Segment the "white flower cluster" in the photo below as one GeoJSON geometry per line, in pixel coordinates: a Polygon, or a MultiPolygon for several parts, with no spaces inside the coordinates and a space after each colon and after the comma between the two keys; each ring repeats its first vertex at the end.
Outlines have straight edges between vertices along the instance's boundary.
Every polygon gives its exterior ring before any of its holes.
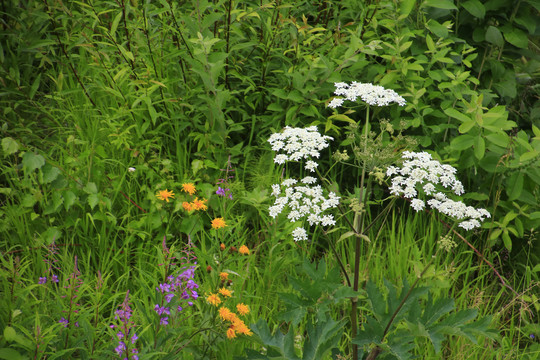
{"type": "Polygon", "coordinates": [[[336,89],[334,93],[339,96],[344,96],[344,98],[335,98],[327,105],[332,108],[336,108],[342,105],[345,100],[355,101],[359,97],[368,104],[374,106],[386,106],[394,102],[403,107],[406,103],[405,99],[399,95],[394,91],[390,89],[386,89],[381,86],[374,85],[370,83],[364,83],[352,82],[350,85],[343,82],[335,83],[336,89]]]}
{"type": "MultiPolygon", "coordinates": [[[[295,179],[284,179],[281,184],[272,184],[272,194],[276,199],[273,206],[269,207],[269,215],[275,219],[287,206],[289,209],[287,217],[292,223],[305,218],[311,226],[316,225],[328,226],[336,224],[332,214],[322,214],[325,210],[336,207],[339,203],[339,197],[333,192],[328,193],[328,198],[324,198],[322,186],[316,185],[317,179],[311,176],[307,176],[299,181],[295,179]]],[[[317,127],[313,126],[306,129],[286,127],[282,133],[273,134],[269,140],[273,150],[279,152],[273,160],[280,165],[288,161],[298,161],[306,158],[305,169],[313,172],[318,165],[315,161],[311,160],[312,156],[318,159],[320,150],[329,146],[327,140],[333,140],[328,136],[319,135],[317,127]]],[[[306,229],[298,227],[292,232],[293,240],[299,241],[308,239],[306,229]]]]}
{"type": "Polygon", "coordinates": [[[303,159],[308,159],[305,165],[305,169],[314,172],[318,164],[310,159],[313,157],[318,158],[320,155],[319,151],[329,146],[327,140],[334,140],[329,136],[321,136],[315,126],[304,128],[293,128],[286,126],[283,132],[272,134],[268,141],[272,146],[272,150],[278,152],[273,161],[278,164],[283,164],[288,161],[299,161],[303,159]]]}
{"type": "MultiPolygon", "coordinates": [[[[334,225],[335,221],[333,215],[329,214],[324,215],[322,214],[325,210],[336,207],[339,203],[339,197],[331,191],[328,195],[328,199],[324,197],[321,185],[309,186],[317,180],[311,177],[306,177],[297,185],[298,181],[294,179],[287,179],[283,181],[281,185],[275,183],[272,187],[272,194],[276,199],[273,206],[269,207],[269,213],[271,217],[276,218],[287,206],[289,210],[287,218],[293,223],[305,217],[310,226],[317,225],[327,226],[334,225]]],[[[307,239],[307,234],[303,228],[296,228],[292,234],[295,241],[303,240],[307,239]]]]}
{"type": "Polygon", "coordinates": [[[436,190],[436,185],[440,185],[447,189],[451,189],[456,195],[460,195],[464,193],[464,189],[462,183],[455,177],[456,169],[449,165],[444,165],[432,159],[431,155],[425,152],[417,153],[406,151],[401,155],[406,160],[401,168],[391,166],[387,168],[386,176],[393,176],[392,179],[390,189],[391,194],[411,199],[411,206],[417,211],[424,209],[425,205],[424,201],[415,197],[418,195],[417,186],[421,187],[424,194],[433,198],[426,202],[430,207],[458,220],[464,220],[458,225],[466,230],[470,230],[481,226],[480,222],[490,217],[490,213],[484,209],[476,209],[470,206],[466,206],[463,202],[451,200],[443,193],[436,190]]]}

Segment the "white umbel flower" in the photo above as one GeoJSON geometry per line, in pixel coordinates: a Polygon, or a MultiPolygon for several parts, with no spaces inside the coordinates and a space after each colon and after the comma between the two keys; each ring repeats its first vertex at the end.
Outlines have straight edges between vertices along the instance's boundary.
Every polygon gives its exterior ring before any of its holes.
{"type": "Polygon", "coordinates": [[[327,105],[332,108],[336,108],[342,105],[345,100],[356,101],[360,96],[361,100],[372,106],[386,106],[395,103],[403,107],[406,103],[405,99],[399,95],[393,90],[389,89],[369,83],[363,83],[353,82],[349,85],[346,83],[335,83],[336,89],[334,93],[339,96],[344,96],[341,98],[335,98],[327,105]]]}
{"type": "Polygon", "coordinates": [[[418,197],[418,189],[427,197],[432,197],[427,201],[427,205],[443,214],[460,221],[459,226],[466,230],[470,230],[481,226],[481,221],[491,216],[486,209],[476,209],[470,206],[465,205],[462,201],[455,201],[447,197],[447,195],[437,190],[437,185],[444,188],[449,189],[447,191],[459,195],[464,194],[464,189],[462,184],[456,177],[457,170],[451,166],[446,164],[442,165],[437,161],[432,159],[431,155],[425,152],[415,153],[416,152],[404,151],[401,157],[405,159],[402,168],[390,166],[387,170],[387,175],[392,177],[389,189],[392,195],[401,196],[411,199],[411,206],[417,211],[424,210],[426,202],[418,197]]]}

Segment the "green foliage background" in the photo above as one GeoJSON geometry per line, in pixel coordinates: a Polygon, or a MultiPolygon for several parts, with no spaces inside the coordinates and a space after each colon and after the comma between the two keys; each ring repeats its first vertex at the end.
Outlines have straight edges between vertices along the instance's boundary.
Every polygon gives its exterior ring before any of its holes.
{"type": "MultiPolygon", "coordinates": [[[[284,234],[271,229],[267,209],[274,170],[266,139],[284,126],[316,126],[336,139],[335,147],[346,140],[344,126],[363,117],[354,107],[339,113],[326,107],[332,96],[335,82],[370,82],[396,91],[407,100],[407,106],[375,109],[374,118],[387,119],[392,127],[416,138],[419,150],[425,150],[456,167],[470,199],[493,213],[492,221],[474,237],[474,245],[506,274],[514,274],[513,285],[524,291],[540,282],[540,135],[539,68],[540,5],[537,0],[507,0],[343,1],[169,1],[118,0],[114,1],[6,0],[1,4],[0,69],[1,164],[0,169],[0,249],[3,254],[26,253],[33,264],[40,264],[41,256],[32,250],[58,240],[85,259],[87,268],[122,273],[138,255],[149,251],[148,243],[171,233],[187,233],[193,224],[181,215],[181,208],[163,209],[154,196],[157,189],[177,187],[184,181],[204,182],[203,191],[208,196],[228,162],[236,169],[235,186],[240,196],[229,212],[240,219],[238,227],[254,246],[284,234]],[[129,167],[137,167],[135,178],[127,176],[129,167]]],[[[357,182],[335,168],[329,179],[357,182]]],[[[136,280],[127,275],[113,285],[119,290],[136,280]]],[[[373,130],[386,130],[374,122],[373,130]]],[[[530,304],[539,302],[529,297],[530,304]]]]}

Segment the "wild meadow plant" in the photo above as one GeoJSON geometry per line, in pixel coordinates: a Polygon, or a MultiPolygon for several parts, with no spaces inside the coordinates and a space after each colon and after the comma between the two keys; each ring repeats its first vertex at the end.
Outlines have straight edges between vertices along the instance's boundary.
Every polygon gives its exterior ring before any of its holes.
{"type": "MultiPolygon", "coordinates": [[[[383,350],[404,359],[409,358],[414,347],[415,337],[428,337],[438,353],[441,348],[442,334],[454,334],[445,327],[453,326],[473,341],[477,341],[471,333],[494,337],[487,329],[490,319],[472,324],[466,323],[476,317],[476,312],[468,313],[464,319],[452,315],[437,323],[443,315],[453,310],[453,300],[447,299],[432,302],[430,295],[423,312],[411,309],[429,289],[416,286],[437,255],[438,250],[411,286],[405,281],[401,286],[401,292],[396,292],[392,285],[386,283],[385,297],[369,280],[366,284],[367,298],[371,306],[362,306],[372,310],[361,330],[358,324],[358,294],[360,282],[360,249],[363,241],[370,242],[366,230],[369,226],[365,220],[369,201],[371,176],[380,182],[384,181],[384,173],[375,165],[378,160],[383,163],[389,159],[375,159],[370,144],[371,135],[370,106],[381,107],[396,103],[403,107],[406,103],[405,99],[392,90],[370,84],[354,83],[336,83],[335,94],[339,96],[330,101],[328,106],[335,109],[343,105],[345,101],[362,100],[366,106],[365,122],[359,144],[353,146],[351,167],[360,168],[359,197],[350,201],[355,215],[351,221],[340,205],[340,196],[317,185],[317,178],[308,175],[300,179],[290,178],[282,179],[281,183],[272,185],[272,194],[276,200],[269,210],[270,216],[274,218],[286,210],[288,220],[298,225],[291,233],[294,241],[307,241],[310,237],[304,226],[320,226],[341,268],[347,284],[352,290],[350,320],[351,328],[352,358],[356,360],[362,357],[363,351],[357,347],[369,345],[367,359],[375,359],[383,350]],[[348,264],[353,270],[353,280],[349,277],[347,269],[328,234],[333,231],[323,229],[334,225],[338,229],[349,228],[348,232],[341,237],[340,241],[354,236],[355,246],[354,264],[348,264]],[[336,220],[331,211],[337,207],[342,213],[336,220]],[[399,323],[409,329],[408,333],[398,328],[399,323]]],[[[464,191],[463,185],[455,176],[457,170],[449,165],[441,164],[425,152],[416,153],[406,150],[400,155],[404,160],[402,167],[390,165],[386,169],[386,176],[390,177],[389,194],[410,200],[412,208],[418,212],[426,208],[426,203],[465,230],[481,227],[481,222],[491,215],[484,209],[476,209],[448,196],[448,188],[456,195],[462,195],[464,191]]],[[[303,162],[304,171],[315,172],[324,181],[315,158],[320,158],[320,151],[328,147],[332,137],[320,134],[315,126],[305,128],[285,127],[282,132],[274,133],[268,141],[275,152],[274,162],[279,165],[303,162]]],[[[345,163],[350,157],[343,151],[337,158],[345,163]]],[[[352,124],[351,131],[359,131],[361,124],[352,124]]]]}

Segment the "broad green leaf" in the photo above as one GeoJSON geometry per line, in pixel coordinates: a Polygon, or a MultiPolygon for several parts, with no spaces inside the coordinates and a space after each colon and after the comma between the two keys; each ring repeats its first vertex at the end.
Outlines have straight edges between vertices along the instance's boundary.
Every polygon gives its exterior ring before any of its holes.
{"type": "Polygon", "coordinates": [[[502,35],[499,29],[493,26],[489,26],[486,32],[485,39],[489,42],[500,47],[504,46],[504,40],[502,35]]]}
{"type": "Polygon", "coordinates": [[[64,207],[66,211],[70,209],[77,199],[77,197],[71,190],[67,190],[61,195],[63,195],[64,201],[64,207]]]}
{"type": "Polygon", "coordinates": [[[83,189],[87,194],[95,194],[98,192],[96,184],[93,182],[88,182],[83,189]]]}
{"type": "Polygon", "coordinates": [[[519,172],[515,172],[507,179],[506,184],[507,184],[506,189],[507,195],[508,193],[509,200],[514,200],[518,198],[520,196],[523,189],[524,179],[524,174],[523,174],[519,172]]]}
{"type": "Polygon", "coordinates": [[[4,152],[4,156],[7,156],[17,152],[19,149],[19,145],[16,140],[10,137],[6,137],[2,139],[1,143],[3,152],[4,152]]]}
{"type": "Polygon", "coordinates": [[[356,124],[356,121],[355,121],[346,115],[344,114],[335,114],[337,115],[333,115],[329,116],[329,119],[332,120],[344,121],[352,124],[356,124]]]}
{"type": "MultiPolygon", "coordinates": [[[[441,38],[444,38],[448,36],[448,29],[444,26],[435,20],[431,19],[426,23],[426,27],[434,34],[441,38]]],[[[440,56],[439,61],[441,61],[442,57],[441,58],[440,56]]]]}
{"type": "Polygon", "coordinates": [[[461,4],[470,14],[477,18],[483,19],[485,15],[486,10],[483,4],[478,0],[469,0],[462,3],[461,4]]]}
{"type": "Polygon", "coordinates": [[[527,162],[538,157],[540,155],[538,151],[534,150],[533,150],[525,153],[521,154],[519,161],[522,162],[527,162]]]}
{"type": "Polygon", "coordinates": [[[466,133],[475,126],[476,122],[472,120],[468,120],[470,121],[464,122],[459,126],[458,131],[462,134],[466,133]]]}
{"type": "Polygon", "coordinates": [[[501,131],[500,132],[488,134],[485,137],[487,140],[496,145],[500,147],[505,148],[509,145],[510,139],[510,137],[505,133],[501,131]]]}
{"type": "Polygon", "coordinates": [[[38,154],[36,154],[32,152],[26,152],[23,156],[22,163],[24,168],[27,172],[31,172],[37,169],[42,167],[45,163],[45,161],[44,157],[38,154]]]}
{"type": "Polygon", "coordinates": [[[528,37],[526,33],[520,29],[515,27],[507,26],[509,27],[503,27],[502,29],[505,40],[511,44],[519,48],[526,49],[528,48],[528,37]]]}
{"type": "Polygon", "coordinates": [[[502,237],[505,248],[510,252],[512,251],[512,241],[508,233],[508,230],[505,229],[502,234],[502,237]]]}
{"type": "Polygon", "coordinates": [[[43,180],[42,178],[44,184],[50,183],[56,179],[61,172],[59,168],[48,163],[41,168],[41,169],[43,176],[43,180]]]}
{"type": "Polygon", "coordinates": [[[475,157],[479,160],[483,158],[485,153],[485,142],[482,136],[480,135],[478,136],[477,136],[475,141],[474,150],[475,157]]]}
{"type": "Polygon", "coordinates": [[[453,108],[448,108],[443,110],[445,114],[462,122],[467,122],[471,121],[471,118],[468,116],[464,114],[453,108]]]}
{"type": "Polygon", "coordinates": [[[20,353],[13,349],[9,348],[1,348],[0,351],[0,359],[11,360],[21,360],[25,359],[20,353]]]}
{"type": "Polygon", "coordinates": [[[456,150],[462,151],[468,149],[469,149],[474,145],[475,141],[475,137],[467,134],[455,137],[451,142],[451,147],[456,150]]]}
{"type": "Polygon", "coordinates": [[[458,9],[455,5],[453,0],[427,0],[421,5],[423,6],[427,6],[441,9],[452,10],[456,10],[458,9]]]}

